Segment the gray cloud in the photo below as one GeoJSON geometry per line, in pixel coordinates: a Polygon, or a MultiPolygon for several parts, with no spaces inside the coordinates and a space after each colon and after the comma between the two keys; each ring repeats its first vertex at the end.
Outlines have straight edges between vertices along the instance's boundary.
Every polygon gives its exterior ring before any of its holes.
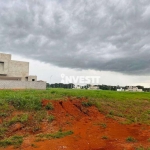
{"type": "Polygon", "coordinates": [[[18,0],[0,0],[0,50],[3,52],[9,52],[56,65],[60,67],[65,67],[79,69],[90,69],[119,72],[127,74],[150,74],[150,66],[149,68],[150,60],[150,4],[149,0],[132,0],[128,1],[124,0],[81,0],[76,1],[74,0],[24,0],[26,1],[18,0]]]}

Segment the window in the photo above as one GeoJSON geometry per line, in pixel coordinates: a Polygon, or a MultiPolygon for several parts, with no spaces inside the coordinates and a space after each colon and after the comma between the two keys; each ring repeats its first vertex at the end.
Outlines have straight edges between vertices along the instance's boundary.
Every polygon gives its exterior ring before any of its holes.
{"type": "Polygon", "coordinates": [[[0,71],[4,71],[4,62],[0,62],[0,71]]]}
{"type": "Polygon", "coordinates": [[[35,81],[35,79],[32,79],[32,81],[35,81]]]}

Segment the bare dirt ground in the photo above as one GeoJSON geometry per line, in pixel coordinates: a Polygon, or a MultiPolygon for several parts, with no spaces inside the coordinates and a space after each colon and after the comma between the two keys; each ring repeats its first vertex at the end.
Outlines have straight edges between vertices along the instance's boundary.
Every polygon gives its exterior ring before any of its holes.
{"type": "MultiPolygon", "coordinates": [[[[146,125],[138,124],[125,125],[120,123],[121,118],[118,119],[118,121],[107,117],[99,112],[95,106],[87,107],[82,106],[81,102],[86,100],[77,99],[73,100],[69,98],[65,101],[51,101],[53,103],[54,109],[46,112],[56,117],[53,122],[49,123],[47,121],[43,121],[40,125],[41,129],[38,133],[31,133],[25,137],[23,143],[19,149],[24,150],[34,150],[32,149],[39,150],[136,150],[140,145],[144,148],[150,147],[150,142],[148,141],[150,137],[150,126],[146,125]],[[61,129],[62,131],[66,131],[70,130],[73,131],[73,134],[59,139],[49,139],[51,140],[46,139],[41,141],[36,141],[36,134],[42,133],[44,134],[53,133],[61,129]],[[129,141],[125,140],[129,137],[132,137],[136,139],[136,141],[129,141]]],[[[21,135],[21,134],[26,132],[20,124],[16,124],[12,129],[11,135],[14,132],[21,135]]],[[[41,105],[46,106],[49,101],[47,100],[43,100],[41,105]]],[[[0,148],[1,149],[10,150],[14,149],[14,146],[10,146],[6,148],[0,148]]]]}

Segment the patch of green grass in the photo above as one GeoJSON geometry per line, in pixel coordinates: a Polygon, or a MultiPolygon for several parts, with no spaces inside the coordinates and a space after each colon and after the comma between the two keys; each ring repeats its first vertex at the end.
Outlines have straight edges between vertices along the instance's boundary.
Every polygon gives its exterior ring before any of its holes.
{"type": "Polygon", "coordinates": [[[106,123],[96,123],[93,125],[98,125],[102,127],[102,128],[106,128],[107,127],[106,123]]]}
{"type": "Polygon", "coordinates": [[[135,148],[135,150],[150,150],[150,148],[149,147],[145,148],[142,146],[138,146],[140,147],[135,148]]]}
{"type": "Polygon", "coordinates": [[[33,126],[32,129],[33,132],[37,132],[37,131],[41,130],[41,126],[37,124],[33,126]]]}
{"type": "Polygon", "coordinates": [[[10,114],[13,110],[13,108],[10,109],[10,107],[8,103],[4,100],[1,100],[0,98],[0,117],[5,118],[10,115],[10,114]]]}
{"type": "Polygon", "coordinates": [[[45,107],[46,110],[53,110],[54,108],[53,104],[49,102],[45,107]]]}
{"type": "Polygon", "coordinates": [[[15,107],[15,109],[22,110],[40,110],[42,108],[41,101],[41,99],[40,101],[38,97],[38,99],[31,95],[32,96],[25,97],[25,95],[13,95],[11,96],[6,98],[6,100],[7,102],[15,107]]]}
{"type": "MultiPolygon", "coordinates": [[[[12,90],[1,90],[0,93],[0,114],[3,118],[7,117],[7,115],[11,114],[12,108],[15,109],[25,111],[38,111],[43,109],[42,107],[41,100],[44,99],[51,99],[55,100],[60,99],[64,99],[67,97],[79,97],[81,98],[86,97],[86,99],[91,102],[89,103],[83,103],[83,105],[88,107],[91,103],[97,107],[99,111],[103,113],[112,117],[114,116],[121,117],[125,118],[127,123],[139,123],[150,124],[150,93],[148,92],[122,92],[110,91],[98,90],[94,90],[64,89],[49,89],[45,90],[20,90],[16,91],[12,90]],[[11,110],[10,108],[11,105],[11,110]]],[[[51,109],[49,106],[45,109],[51,109]]]]}
{"type": "Polygon", "coordinates": [[[1,112],[0,115],[0,117],[4,117],[4,118],[8,116],[9,116],[9,114],[4,112],[1,112]]]}
{"type": "Polygon", "coordinates": [[[39,147],[35,144],[33,143],[32,143],[31,146],[35,148],[39,147]]]}
{"type": "Polygon", "coordinates": [[[106,128],[108,126],[104,123],[100,123],[100,125],[102,128],[106,128]]]}
{"type": "Polygon", "coordinates": [[[2,140],[0,140],[0,147],[6,147],[10,145],[14,145],[14,147],[18,147],[22,144],[23,140],[23,137],[22,136],[18,136],[16,135],[2,140]]]}
{"type": "Polygon", "coordinates": [[[4,137],[5,133],[8,129],[7,128],[0,125],[0,139],[4,137]]]}
{"type": "Polygon", "coordinates": [[[102,136],[102,140],[103,139],[105,140],[109,138],[106,136],[102,136]]]}
{"type": "Polygon", "coordinates": [[[23,115],[18,115],[13,117],[12,119],[7,121],[7,122],[4,123],[4,126],[9,126],[18,122],[23,123],[27,122],[28,120],[28,114],[21,114],[23,115]]]}
{"type": "Polygon", "coordinates": [[[35,122],[40,122],[44,120],[42,119],[46,119],[47,115],[47,112],[44,110],[39,110],[41,111],[36,111],[34,115],[34,118],[33,118],[35,122]]]}
{"type": "Polygon", "coordinates": [[[51,121],[55,120],[55,116],[51,115],[50,115],[47,117],[48,121],[49,122],[53,122],[51,121]]]}
{"type": "Polygon", "coordinates": [[[73,131],[63,131],[65,132],[61,131],[58,131],[58,132],[50,134],[40,134],[35,137],[39,137],[37,138],[41,140],[46,139],[51,139],[62,138],[66,136],[72,135],[73,133],[73,131]]]}
{"type": "Polygon", "coordinates": [[[93,105],[91,101],[86,101],[88,102],[84,101],[82,102],[82,106],[87,107],[89,107],[93,105]]]}
{"type": "Polygon", "coordinates": [[[20,117],[18,119],[19,122],[23,123],[28,121],[28,114],[24,114],[20,115],[20,117]]]}
{"type": "Polygon", "coordinates": [[[129,142],[136,142],[136,139],[132,137],[128,137],[127,139],[126,137],[126,141],[129,142]]]}

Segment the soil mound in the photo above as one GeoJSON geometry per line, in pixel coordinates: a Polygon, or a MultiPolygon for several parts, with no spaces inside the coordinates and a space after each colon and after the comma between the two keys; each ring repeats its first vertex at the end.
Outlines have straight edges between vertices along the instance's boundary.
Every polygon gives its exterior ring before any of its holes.
{"type": "MultiPolygon", "coordinates": [[[[31,149],[40,150],[81,150],[134,150],[138,148],[146,148],[150,147],[150,126],[146,125],[137,124],[127,125],[122,124],[113,119],[109,118],[105,115],[101,114],[95,106],[83,105],[88,101],[85,99],[75,99],[67,98],[69,99],[57,101],[45,100],[42,101],[42,106],[45,107],[50,103],[53,105],[53,109],[46,110],[49,116],[54,116],[55,119],[52,122],[44,121],[40,124],[41,130],[37,133],[31,133],[25,137],[23,143],[19,149],[26,150],[33,150],[31,149]],[[57,138],[45,139],[41,141],[36,141],[36,134],[49,134],[57,131],[72,131],[73,134],[66,136],[62,138],[57,138]]],[[[23,131],[22,127],[24,126],[21,124],[17,124],[12,127],[13,131],[21,133],[23,131]]],[[[4,149],[13,149],[13,147],[8,147],[4,149]]]]}

